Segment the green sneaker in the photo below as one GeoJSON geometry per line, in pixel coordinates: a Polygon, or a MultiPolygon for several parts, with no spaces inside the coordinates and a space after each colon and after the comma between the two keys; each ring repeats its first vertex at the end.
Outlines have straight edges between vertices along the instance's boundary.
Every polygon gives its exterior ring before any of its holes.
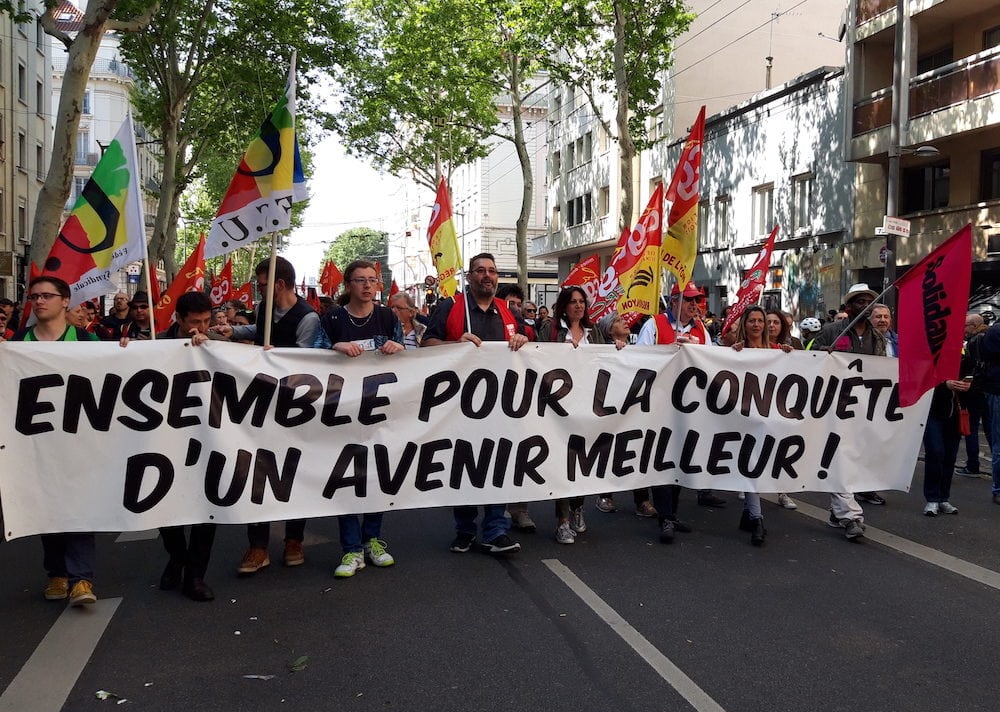
{"type": "Polygon", "coordinates": [[[340,578],[345,578],[354,576],[357,571],[365,567],[364,556],[363,552],[348,552],[343,557],[340,565],[335,568],[334,576],[340,578]]]}
{"type": "Polygon", "coordinates": [[[365,556],[370,563],[378,567],[387,567],[395,564],[394,559],[390,553],[386,550],[387,543],[375,537],[368,542],[364,544],[364,552],[365,556]]]}

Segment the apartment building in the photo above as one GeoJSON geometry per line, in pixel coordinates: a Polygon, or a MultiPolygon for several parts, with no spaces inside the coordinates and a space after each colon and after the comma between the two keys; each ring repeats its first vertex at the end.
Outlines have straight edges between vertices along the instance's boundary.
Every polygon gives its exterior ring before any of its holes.
{"type": "Polygon", "coordinates": [[[899,213],[911,221],[911,236],[898,240],[896,258],[900,269],[913,264],[967,222],[974,225],[973,290],[979,301],[991,301],[1000,310],[1000,188],[1000,2],[993,0],[906,0],[902,17],[897,17],[895,0],[852,0],[847,35],[849,49],[847,75],[851,110],[845,126],[847,158],[859,164],[856,182],[857,206],[854,229],[857,239],[846,248],[844,266],[854,280],[881,284],[886,240],[876,233],[886,209],[893,70],[898,64],[903,80],[899,142],[901,149],[898,199],[899,213]],[[901,32],[903,52],[895,57],[896,32],[901,32]]]}

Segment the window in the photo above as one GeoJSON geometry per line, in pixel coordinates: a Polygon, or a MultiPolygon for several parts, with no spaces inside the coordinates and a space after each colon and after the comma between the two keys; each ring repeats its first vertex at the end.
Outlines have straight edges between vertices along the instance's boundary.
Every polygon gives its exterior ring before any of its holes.
{"type": "Polygon", "coordinates": [[[753,209],[752,220],[753,236],[766,237],[772,229],[774,224],[773,198],[774,194],[773,184],[767,184],[753,188],[753,209]]]}
{"type": "Polygon", "coordinates": [[[43,115],[48,113],[45,100],[44,85],[42,81],[36,81],[36,114],[43,115]]]}
{"type": "Polygon", "coordinates": [[[554,176],[559,176],[562,168],[561,163],[561,151],[555,151],[552,155],[552,171],[554,176]]]}
{"type": "Polygon", "coordinates": [[[575,144],[571,142],[566,147],[566,167],[567,171],[572,170],[575,166],[575,144]]]}
{"type": "Polygon", "coordinates": [[[91,91],[85,91],[83,99],[83,103],[82,112],[85,115],[91,115],[91,91]]]}
{"type": "Polygon", "coordinates": [[[953,63],[953,48],[948,46],[922,56],[917,59],[917,74],[922,74],[947,65],[953,63]]]}
{"type": "Polygon", "coordinates": [[[983,36],[983,49],[985,50],[1000,45],[1000,26],[997,26],[984,31],[983,36]]]}
{"type": "Polygon", "coordinates": [[[591,194],[587,193],[567,201],[567,226],[572,227],[592,220],[592,207],[591,194]]]}
{"type": "Polygon", "coordinates": [[[27,102],[27,88],[26,69],[24,65],[19,63],[17,72],[18,92],[18,99],[22,102],[27,102]]]}
{"type": "Polygon", "coordinates": [[[6,231],[5,210],[4,191],[0,189],[0,235],[5,235],[6,231]]]}
{"type": "Polygon", "coordinates": [[[25,202],[22,198],[19,202],[17,216],[17,236],[20,241],[27,242],[27,226],[28,222],[27,211],[27,207],[25,202]]]}
{"type": "Polygon", "coordinates": [[[792,218],[794,232],[807,232],[811,229],[812,207],[812,196],[814,177],[812,173],[797,176],[793,178],[793,203],[792,218]]]}
{"type": "Polygon", "coordinates": [[[78,132],[76,142],[76,150],[75,161],[76,165],[87,165],[88,153],[90,145],[89,138],[89,132],[82,130],[78,132]]]}
{"type": "Polygon", "coordinates": [[[40,52],[44,53],[45,41],[45,32],[40,20],[36,20],[35,26],[36,32],[36,47],[40,52]]]}
{"type": "Polygon", "coordinates": [[[42,145],[36,144],[35,156],[36,172],[36,176],[39,181],[45,181],[46,167],[44,164],[44,153],[42,145]]]}
{"type": "Polygon", "coordinates": [[[715,216],[714,225],[715,227],[712,244],[717,247],[727,247],[729,244],[729,222],[730,198],[728,195],[719,195],[716,199],[714,212],[715,216]]]}
{"type": "Polygon", "coordinates": [[[552,208],[552,213],[550,227],[550,231],[555,232],[562,229],[561,214],[560,207],[557,205],[552,208]]]}
{"type": "Polygon", "coordinates": [[[22,170],[27,170],[27,141],[26,136],[23,132],[19,132],[18,137],[17,167],[22,170]]]}
{"type": "Polygon", "coordinates": [[[558,121],[560,118],[560,114],[562,106],[562,97],[560,93],[556,93],[554,97],[553,104],[553,109],[552,114],[550,118],[554,121],[558,121]]]}
{"type": "Polygon", "coordinates": [[[603,154],[609,150],[609,135],[603,124],[599,123],[597,128],[598,134],[598,151],[603,154]]]}
{"type": "Polygon", "coordinates": [[[607,216],[610,212],[610,186],[604,186],[599,189],[598,204],[598,216],[601,217],[607,216]]]}
{"type": "Polygon", "coordinates": [[[901,175],[902,190],[900,199],[903,214],[946,207],[949,201],[950,177],[950,166],[946,163],[905,169],[901,175]]]}
{"type": "Polygon", "coordinates": [[[981,152],[981,158],[980,181],[980,200],[987,200],[1000,199],[1000,148],[995,148],[981,152]]]}
{"type": "Polygon", "coordinates": [[[701,246],[708,246],[710,241],[709,238],[709,228],[710,204],[708,200],[699,201],[698,208],[697,237],[697,244],[701,246]]]}

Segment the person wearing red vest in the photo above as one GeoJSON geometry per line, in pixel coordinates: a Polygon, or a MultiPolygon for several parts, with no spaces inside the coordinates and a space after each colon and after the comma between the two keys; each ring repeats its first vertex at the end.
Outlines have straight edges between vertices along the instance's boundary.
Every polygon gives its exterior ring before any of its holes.
{"type": "MultiPolygon", "coordinates": [[[[513,352],[528,343],[528,339],[504,301],[496,298],[498,275],[494,257],[488,253],[482,253],[471,258],[467,275],[468,291],[440,301],[432,316],[421,343],[424,348],[449,342],[468,341],[478,347],[485,341],[506,341],[513,352]]],[[[505,515],[505,504],[484,505],[480,547],[489,554],[513,553],[520,550],[520,545],[509,538],[508,533],[511,524],[505,515]]],[[[454,507],[456,537],[449,548],[456,553],[469,552],[476,539],[478,509],[474,506],[454,507]]]]}

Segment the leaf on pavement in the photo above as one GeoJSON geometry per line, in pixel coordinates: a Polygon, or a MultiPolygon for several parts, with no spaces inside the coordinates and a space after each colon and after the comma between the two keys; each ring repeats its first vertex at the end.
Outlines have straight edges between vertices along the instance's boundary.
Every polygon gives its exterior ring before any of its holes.
{"type": "Polygon", "coordinates": [[[304,670],[307,666],[309,657],[304,655],[296,659],[290,666],[290,672],[295,673],[304,670]]]}

